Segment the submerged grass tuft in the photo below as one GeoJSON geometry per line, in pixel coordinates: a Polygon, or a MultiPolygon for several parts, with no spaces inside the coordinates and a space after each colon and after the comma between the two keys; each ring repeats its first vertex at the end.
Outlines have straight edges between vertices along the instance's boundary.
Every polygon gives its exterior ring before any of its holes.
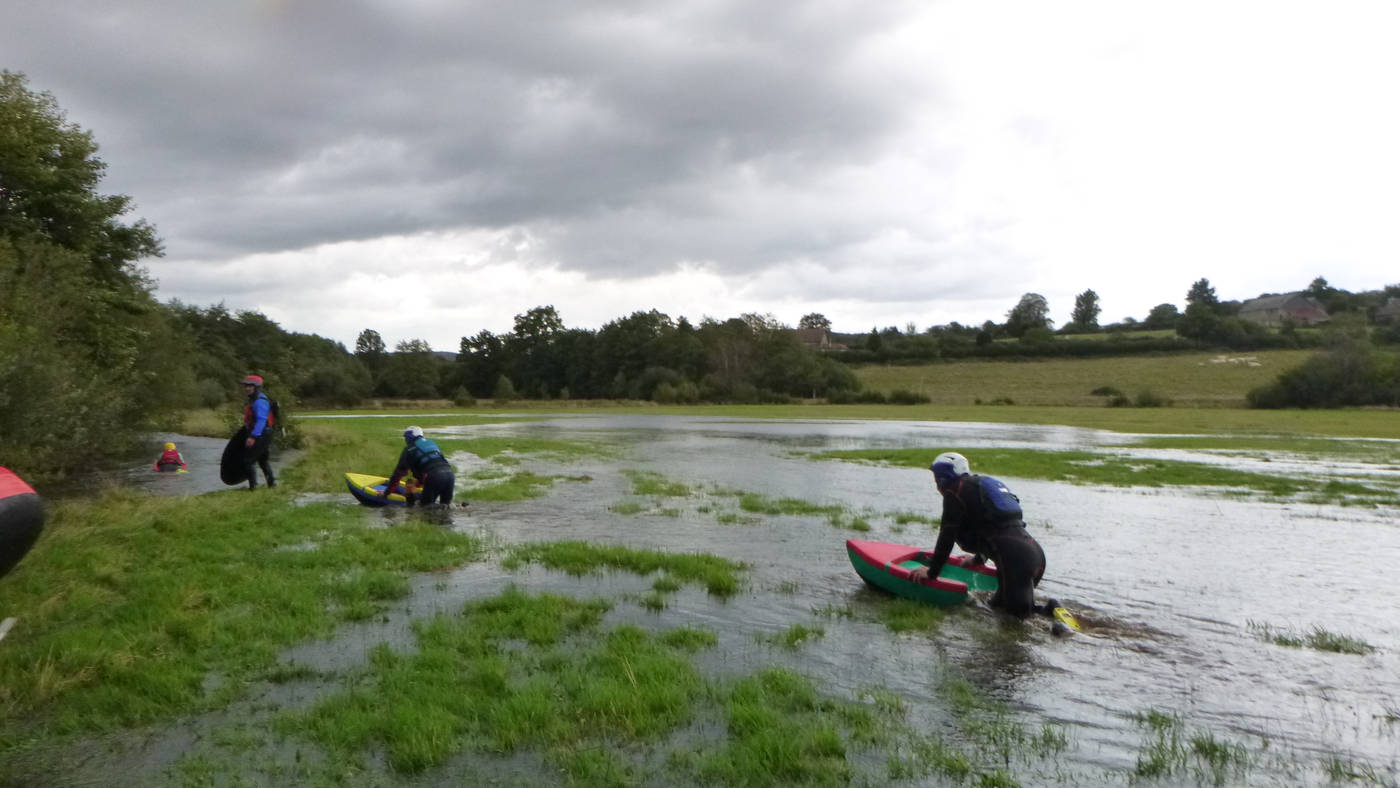
{"type": "Polygon", "coordinates": [[[795,649],[808,639],[824,637],[825,629],[819,626],[809,627],[799,623],[790,626],[782,632],[770,634],[761,634],[757,636],[757,640],[762,643],[791,649],[795,649]]]}
{"type": "Polygon", "coordinates": [[[1373,646],[1361,639],[1348,635],[1331,632],[1315,625],[1307,633],[1299,633],[1291,628],[1279,628],[1264,622],[1248,621],[1248,628],[1266,642],[1287,647],[1298,648],[1308,647],[1317,650],[1344,654],[1365,655],[1375,650],[1373,646]]]}
{"type": "Polygon", "coordinates": [[[1217,738],[1209,732],[1196,732],[1188,735],[1181,715],[1153,710],[1133,715],[1133,719],[1149,730],[1149,738],[1138,757],[1135,769],[1136,776],[1144,778],[1161,778],[1190,772],[1198,781],[1218,786],[1235,783],[1243,778],[1250,765],[1250,758],[1245,746],[1217,738]]]}
{"type": "Polygon", "coordinates": [[[673,581],[698,583],[705,586],[709,593],[723,597],[737,593],[739,586],[739,572],[747,567],[742,563],[707,554],[679,554],[573,541],[525,544],[512,547],[503,563],[510,569],[525,563],[538,563],[550,568],[581,576],[608,570],[623,570],[645,575],[663,570],[673,581]]]}
{"type": "Polygon", "coordinates": [[[936,631],[946,616],[946,612],[940,608],[912,600],[896,598],[881,606],[879,617],[889,630],[895,632],[918,631],[936,631]]]}

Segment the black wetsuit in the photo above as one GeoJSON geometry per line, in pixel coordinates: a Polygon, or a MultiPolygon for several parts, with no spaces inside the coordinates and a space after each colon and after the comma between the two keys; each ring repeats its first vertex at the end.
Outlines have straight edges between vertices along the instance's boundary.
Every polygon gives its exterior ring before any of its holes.
{"type": "Polygon", "coordinates": [[[964,550],[993,559],[997,573],[998,588],[991,601],[992,606],[1023,619],[1035,611],[1033,591],[1040,581],[1046,565],[1045,552],[1027,530],[1018,513],[999,512],[988,501],[982,491],[983,477],[965,473],[958,480],[954,489],[943,496],[943,509],[938,539],[929,563],[929,577],[936,577],[946,562],[955,543],[964,550]]]}
{"type": "Polygon", "coordinates": [[[392,490],[403,476],[411,472],[423,485],[417,502],[426,505],[436,503],[448,504],[452,502],[455,485],[455,475],[451,465],[434,441],[421,437],[416,439],[404,449],[385,489],[392,490]]]}

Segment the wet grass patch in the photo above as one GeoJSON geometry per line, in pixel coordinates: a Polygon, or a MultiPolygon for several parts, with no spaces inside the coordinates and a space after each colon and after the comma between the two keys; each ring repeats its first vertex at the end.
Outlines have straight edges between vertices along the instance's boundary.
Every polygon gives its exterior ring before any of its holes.
{"type": "Polygon", "coordinates": [[[882,449],[829,451],[811,454],[811,458],[885,463],[894,466],[926,469],[932,457],[944,450],[959,451],[968,456],[975,469],[987,469],[998,477],[1040,479],[1090,485],[1157,487],[1170,486],[1216,487],[1249,490],[1279,500],[1302,496],[1312,503],[1356,503],[1364,505],[1400,503],[1400,494],[1352,482],[1320,481],[1240,471],[1212,464],[1170,460],[1135,458],[1114,453],[1077,450],[1051,451],[1028,449],[930,449],[882,449]]]}
{"type": "Polygon", "coordinates": [[[500,464],[518,464],[521,460],[520,455],[532,455],[558,462],[566,463],[589,457],[611,458],[617,455],[617,447],[601,442],[568,441],[499,435],[464,438],[442,438],[437,442],[446,451],[465,451],[500,464]]]}
{"type": "Polygon", "coordinates": [[[1400,450],[1395,441],[1316,438],[1292,436],[1156,436],[1125,440],[1120,445],[1133,447],[1209,451],[1228,453],[1248,453],[1264,458],[1281,455],[1350,460],[1359,462],[1391,464],[1400,450]]]}
{"type": "Polygon", "coordinates": [[[781,632],[768,634],[760,634],[756,636],[757,641],[767,645],[790,649],[796,649],[810,639],[825,637],[825,628],[818,626],[809,626],[798,623],[790,626],[781,632]]]}
{"type": "Polygon", "coordinates": [[[632,481],[632,494],[637,495],[673,497],[686,497],[692,494],[692,488],[684,483],[670,480],[659,473],[636,470],[625,470],[621,472],[632,481]]]}
{"type": "Polygon", "coordinates": [[[1264,622],[1248,621],[1248,628],[1263,641],[1277,645],[1294,648],[1310,648],[1316,650],[1343,654],[1362,655],[1369,654],[1375,650],[1373,646],[1361,639],[1353,636],[1331,632],[1315,625],[1306,632],[1299,632],[1289,627],[1276,627],[1264,622]]]}
{"type": "Polygon", "coordinates": [[[893,598],[880,606],[878,615],[879,619],[891,632],[932,632],[938,629],[947,615],[944,609],[917,601],[899,598],[893,598]]]}
{"type": "Polygon", "coordinates": [[[1216,738],[1212,733],[1204,731],[1188,732],[1181,716],[1153,709],[1133,716],[1134,721],[1147,730],[1149,736],[1138,757],[1135,768],[1135,777],[1155,779],[1189,774],[1199,782],[1207,782],[1216,786],[1242,783],[1250,765],[1250,755],[1243,745],[1216,738]]]}
{"type": "Polygon", "coordinates": [[[375,616],[408,592],[407,574],[456,567],[478,559],[482,548],[476,539],[409,517],[393,528],[372,528],[359,508],[321,504],[293,506],[281,490],[254,494],[238,491],[194,498],[154,498],[117,492],[89,501],[65,501],[51,507],[49,528],[21,568],[0,585],[0,610],[19,615],[20,623],[0,648],[0,748],[41,731],[68,734],[143,724],[228,704],[251,680],[279,678],[278,652],[291,644],[331,634],[341,622],[375,616]]]}
{"type": "Polygon", "coordinates": [[[511,570],[527,563],[537,563],[549,568],[580,576],[608,571],[627,571],[641,576],[660,572],[677,581],[702,585],[711,594],[722,597],[732,596],[740,587],[739,574],[748,567],[743,563],[707,554],[681,554],[575,541],[520,544],[510,548],[502,565],[511,570]]]}
{"type": "Polygon", "coordinates": [[[707,682],[690,661],[695,654],[718,644],[714,632],[686,627],[648,633],[627,624],[605,631],[600,622],[610,603],[508,589],[499,596],[467,604],[459,616],[442,615],[416,623],[417,649],[406,654],[382,645],[373,648],[369,667],[342,690],[304,711],[281,714],[276,727],[285,736],[312,740],[328,753],[326,772],[365,773],[368,763],[382,758],[390,776],[422,774],[474,753],[480,759],[541,757],[545,769],[528,780],[579,785],[695,784],[729,786],[772,785],[846,786],[862,777],[855,754],[892,753],[909,773],[971,774],[967,758],[945,747],[945,762],[930,764],[931,739],[910,730],[902,698],[877,687],[848,702],[823,695],[812,680],[787,668],[767,667],[747,676],[707,682]]]}
{"type": "MultiPolygon", "coordinates": [[[[788,497],[772,498],[756,493],[724,490],[721,494],[737,497],[740,510],[751,515],[786,516],[808,516],[825,518],[832,527],[860,532],[868,532],[872,530],[867,512],[854,512],[844,505],[819,504],[788,497]]],[[[752,524],[757,521],[745,522],[739,516],[731,516],[727,524],[752,524]]]]}
{"type": "Polygon", "coordinates": [[[543,496],[557,480],[564,477],[542,476],[529,471],[522,471],[512,474],[506,478],[459,490],[460,497],[474,501],[510,502],[543,496]]]}

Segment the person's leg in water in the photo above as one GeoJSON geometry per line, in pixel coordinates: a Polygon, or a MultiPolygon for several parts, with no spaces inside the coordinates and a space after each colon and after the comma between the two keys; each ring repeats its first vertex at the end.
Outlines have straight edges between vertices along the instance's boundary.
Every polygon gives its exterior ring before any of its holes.
{"type": "Polygon", "coordinates": [[[1021,527],[1006,528],[994,541],[996,552],[994,557],[998,573],[998,589],[991,601],[992,606],[1018,618],[1026,618],[1034,612],[1039,612],[1034,602],[1034,590],[1043,575],[1045,564],[1044,554],[1038,543],[1021,527]]]}
{"type": "Polygon", "coordinates": [[[449,506],[452,501],[455,485],[455,473],[449,472],[434,472],[429,474],[424,478],[422,496],[420,500],[423,505],[438,503],[449,506]]]}

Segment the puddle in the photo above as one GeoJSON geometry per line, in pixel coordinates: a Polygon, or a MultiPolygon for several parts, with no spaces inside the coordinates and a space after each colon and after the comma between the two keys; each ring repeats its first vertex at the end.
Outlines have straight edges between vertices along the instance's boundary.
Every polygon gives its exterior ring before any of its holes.
{"type": "MultiPolygon", "coordinates": [[[[724,601],[691,586],[668,596],[668,608],[653,614],[632,601],[650,589],[651,579],[623,574],[578,578],[536,567],[506,572],[497,559],[413,580],[413,594],[380,620],[342,627],[333,640],[299,644],[282,661],[311,669],[318,678],[258,689],[240,708],[297,707],[335,690],[365,662],[368,651],[383,641],[410,650],[413,619],[458,612],[467,601],[499,593],[506,585],[615,601],[608,621],[653,628],[700,627],[717,633],[720,645],[695,657],[709,676],[740,675],[773,663],[810,675],[825,692],[847,698],[880,684],[906,700],[913,724],[935,726],[941,679],[960,676],[1004,703],[1033,731],[1045,724],[1063,726],[1069,744],[1058,760],[1076,782],[1128,784],[1150,735],[1134,718],[1154,710],[1181,716],[1187,731],[1204,731],[1250,751],[1249,784],[1325,783],[1328,759],[1365,764],[1393,782],[1400,762],[1400,584],[1393,583],[1393,567],[1400,566],[1400,534],[1395,511],[1227,499],[1179,489],[1127,490],[1005,478],[1023,501],[1030,529],[1044,547],[1049,563],[1039,594],[1060,598],[1083,622],[1084,633],[1055,639],[1043,623],[1008,622],[975,603],[950,614],[938,634],[890,632],[878,619],[889,599],[863,586],[845,557],[845,538],[932,545],[934,526],[894,521],[897,511],[938,517],[938,503],[927,471],[804,459],[793,452],[891,447],[963,447],[978,472],[977,447],[1094,448],[1122,436],[1067,427],[906,422],[743,421],[659,416],[580,416],[440,429],[449,434],[613,441],[622,455],[560,463],[526,456],[518,468],[591,481],[559,481],[541,498],[505,504],[483,502],[439,515],[442,525],[484,537],[499,547],[534,541],[583,540],[676,552],[710,553],[749,563],[747,590],[724,601]],[[839,506],[866,515],[869,532],[836,528],[822,516],[754,515],[754,524],[726,524],[719,515],[740,509],[730,490],[839,506]],[[1266,644],[1250,626],[1255,622],[1303,631],[1316,627],[1361,638],[1376,649],[1359,656],[1266,644]],[[628,470],[648,471],[691,487],[690,497],[634,497],[628,470]],[[760,641],[795,624],[820,626],[825,634],[789,651],[760,641]],[[642,513],[627,516],[609,509],[623,499],[643,499],[642,513]]],[[[123,757],[134,774],[166,770],[190,736],[183,727],[157,733],[123,757]]],[[[471,758],[458,758],[421,784],[436,784],[471,772],[471,758]]],[[[176,439],[193,469],[203,464],[201,439],[176,439]]],[[[1063,781],[1063,775],[1011,770],[1027,784],[1063,781]]],[[[414,513],[365,510],[387,526],[414,513]]]]}

